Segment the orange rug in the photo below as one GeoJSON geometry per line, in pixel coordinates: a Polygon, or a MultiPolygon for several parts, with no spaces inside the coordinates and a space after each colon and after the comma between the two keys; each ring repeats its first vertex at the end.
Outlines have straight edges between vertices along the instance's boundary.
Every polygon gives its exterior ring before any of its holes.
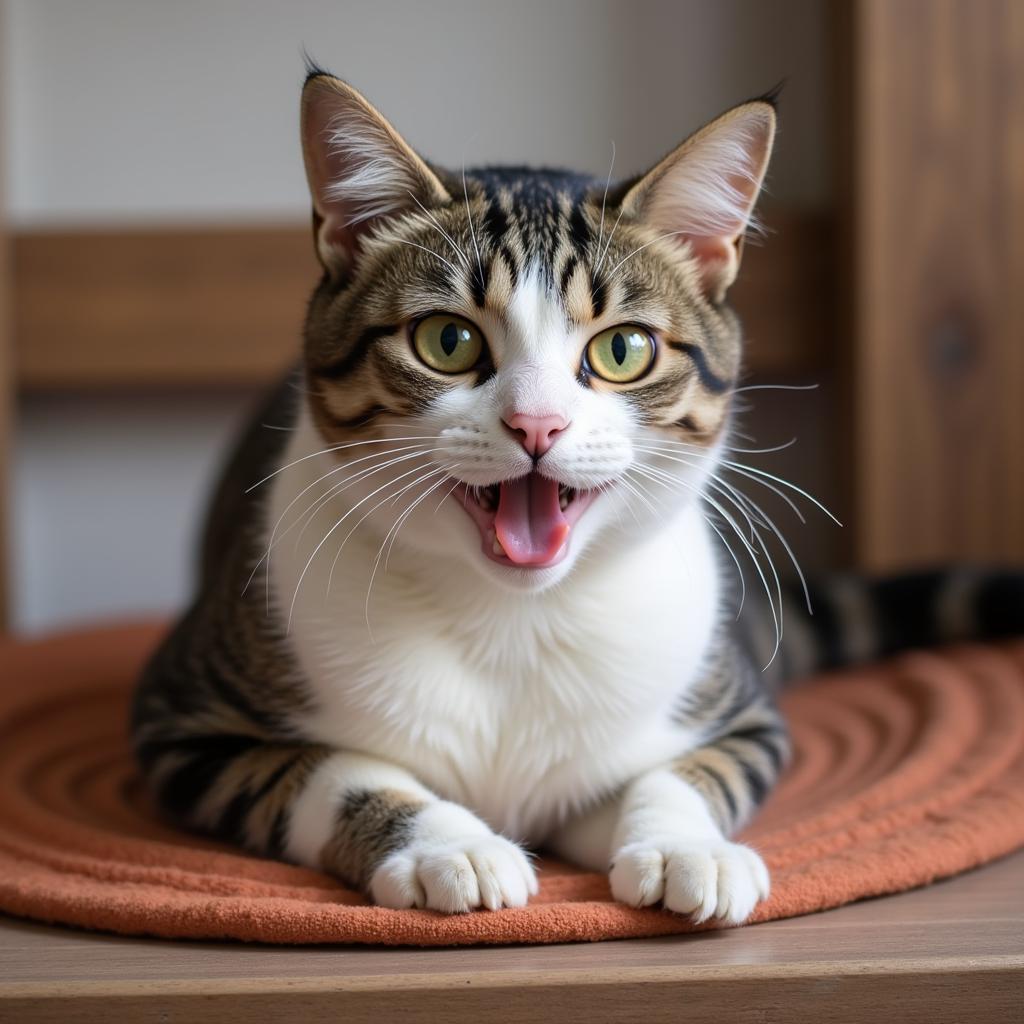
{"type": "MultiPolygon", "coordinates": [[[[175,831],[154,817],[135,778],[126,737],[127,702],[136,670],[160,633],[154,626],[128,626],[68,634],[35,643],[0,643],[0,910],[25,917],[129,934],[285,943],[377,943],[403,945],[559,942],[659,935],[692,930],[684,919],[659,910],[634,910],[611,901],[605,878],[549,860],[541,862],[541,894],[526,908],[448,917],[430,911],[377,909],[324,874],[243,855],[234,849],[175,831]]],[[[772,872],[773,894],[755,913],[755,922],[792,916],[918,886],[981,864],[1024,845],[1024,641],[1009,645],[913,654],[886,664],[822,678],[789,693],[783,703],[793,726],[796,756],[786,778],[746,837],[763,853],[772,872]]]]}

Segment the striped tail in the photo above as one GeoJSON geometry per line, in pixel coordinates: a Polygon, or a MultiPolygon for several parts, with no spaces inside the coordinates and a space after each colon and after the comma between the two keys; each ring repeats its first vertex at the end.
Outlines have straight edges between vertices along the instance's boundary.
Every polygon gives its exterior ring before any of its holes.
{"type": "MultiPolygon", "coordinates": [[[[909,649],[933,647],[953,643],[1024,636],[1024,571],[957,568],[931,570],[878,578],[854,574],[835,574],[807,584],[813,614],[808,615],[803,587],[795,585],[784,595],[784,632],[778,667],[785,678],[794,678],[822,670],[883,658],[909,649]]],[[[757,637],[758,650],[763,650],[769,638],[762,634],[757,637]]]]}

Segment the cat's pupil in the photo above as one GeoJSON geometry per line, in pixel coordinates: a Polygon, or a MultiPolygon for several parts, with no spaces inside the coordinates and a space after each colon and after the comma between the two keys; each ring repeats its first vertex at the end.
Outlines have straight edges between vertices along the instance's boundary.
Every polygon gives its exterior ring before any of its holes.
{"type": "Polygon", "coordinates": [[[613,356],[617,364],[621,366],[625,360],[627,352],[627,344],[621,333],[616,333],[612,339],[611,350],[613,356]]]}
{"type": "Polygon", "coordinates": [[[459,338],[459,333],[457,325],[452,322],[448,322],[441,331],[440,336],[440,343],[443,350],[447,356],[451,356],[458,344],[459,338]]]}

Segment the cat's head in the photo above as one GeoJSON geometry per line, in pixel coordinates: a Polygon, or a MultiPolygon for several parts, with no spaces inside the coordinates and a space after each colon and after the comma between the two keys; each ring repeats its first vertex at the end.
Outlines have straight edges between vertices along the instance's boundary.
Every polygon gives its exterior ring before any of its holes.
{"type": "Polygon", "coordinates": [[[647,173],[617,186],[566,172],[510,168],[447,172],[424,162],[360,94],[334,77],[315,71],[306,81],[302,103],[302,140],[314,211],[314,242],[325,273],[308,309],[305,355],[310,416],[335,458],[351,464],[333,499],[356,509],[376,538],[467,565],[496,583],[527,590],[541,590],[567,577],[580,557],[611,558],[673,521],[703,487],[727,428],[741,354],[739,326],[724,300],[734,278],[772,145],[776,112],[767,99],[739,105],[691,136],[647,173]]]}

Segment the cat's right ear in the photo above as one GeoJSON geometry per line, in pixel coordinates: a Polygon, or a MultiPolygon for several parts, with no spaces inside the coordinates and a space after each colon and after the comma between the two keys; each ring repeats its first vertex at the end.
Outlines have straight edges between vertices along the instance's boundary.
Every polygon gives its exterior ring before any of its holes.
{"type": "Polygon", "coordinates": [[[313,206],[313,225],[317,256],[330,275],[345,275],[358,256],[361,238],[381,219],[415,207],[417,202],[428,208],[452,201],[439,179],[378,111],[352,87],[328,74],[312,72],[306,80],[301,99],[301,132],[304,160],[313,206]]]}

